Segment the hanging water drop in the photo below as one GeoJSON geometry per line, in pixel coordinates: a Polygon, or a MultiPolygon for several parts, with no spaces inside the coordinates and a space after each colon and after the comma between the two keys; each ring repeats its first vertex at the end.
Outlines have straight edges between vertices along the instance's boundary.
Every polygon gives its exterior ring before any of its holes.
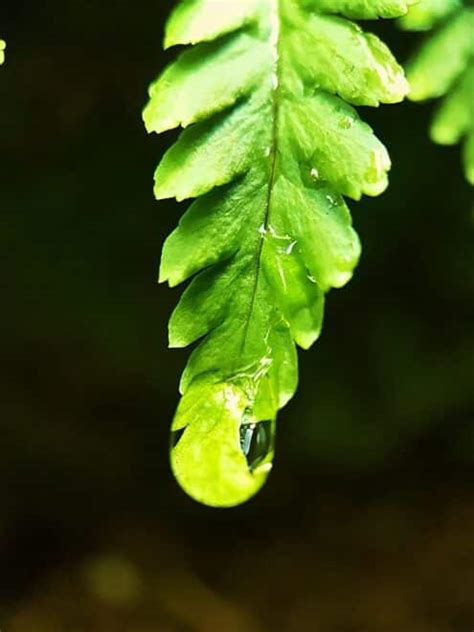
{"type": "Polygon", "coordinates": [[[262,464],[273,448],[273,424],[272,420],[264,420],[266,421],[255,422],[248,424],[243,424],[240,429],[240,442],[241,448],[247,460],[249,468],[252,471],[262,464]]]}

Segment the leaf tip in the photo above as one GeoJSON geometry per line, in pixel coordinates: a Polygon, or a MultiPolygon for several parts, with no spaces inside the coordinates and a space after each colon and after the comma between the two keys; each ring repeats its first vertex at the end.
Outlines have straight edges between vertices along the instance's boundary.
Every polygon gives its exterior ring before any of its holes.
{"type": "Polygon", "coordinates": [[[243,390],[234,384],[201,382],[189,388],[182,398],[172,426],[173,438],[170,455],[171,467],[176,479],[184,491],[195,500],[212,508],[226,508],[238,506],[250,500],[264,484],[272,468],[274,436],[274,421],[255,421],[248,412],[249,400],[243,390]]]}

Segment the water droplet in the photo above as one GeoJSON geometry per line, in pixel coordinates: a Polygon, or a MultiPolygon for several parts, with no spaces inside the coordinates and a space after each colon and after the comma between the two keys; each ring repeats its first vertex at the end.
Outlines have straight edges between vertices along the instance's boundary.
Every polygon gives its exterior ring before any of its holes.
{"type": "Polygon", "coordinates": [[[297,241],[292,241],[287,247],[285,250],[285,254],[289,256],[290,255],[291,255],[293,250],[297,243],[297,241]]]}
{"type": "Polygon", "coordinates": [[[278,237],[278,235],[274,227],[270,224],[268,226],[268,231],[271,236],[272,237],[277,239],[278,237]]]}
{"type": "Polygon", "coordinates": [[[311,177],[316,180],[320,178],[320,175],[318,169],[314,168],[312,168],[310,172],[311,177]]]}
{"type": "Polygon", "coordinates": [[[240,429],[240,442],[241,448],[247,460],[249,468],[252,471],[258,467],[265,459],[273,447],[273,434],[274,432],[272,419],[248,424],[243,424],[240,429]]]}
{"type": "Polygon", "coordinates": [[[343,116],[339,121],[339,127],[343,128],[344,129],[349,129],[353,126],[354,122],[354,119],[349,116],[343,116]]]}
{"type": "Polygon", "coordinates": [[[172,449],[176,447],[183,435],[186,429],[186,427],[185,427],[176,431],[172,431],[170,434],[170,444],[172,449]]]}
{"type": "Polygon", "coordinates": [[[263,224],[259,227],[258,231],[260,235],[265,236],[267,232],[267,230],[264,224],[263,224]]]}
{"type": "Polygon", "coordinates": [[[267,374],[269,370],[272,365],[272,361],[271,357],[264,357],[260,359],[260,360],[255,371],[252,375],[252,379],[254,382],[258,382],[267,374]]]}
{"type": "Polygon", "coordinates": [[[337,206],[338,204],[338,202],[336,198],[331,195],[327,194],[329,195],[326,195],[326,199],[332,207],[337,206]]]}

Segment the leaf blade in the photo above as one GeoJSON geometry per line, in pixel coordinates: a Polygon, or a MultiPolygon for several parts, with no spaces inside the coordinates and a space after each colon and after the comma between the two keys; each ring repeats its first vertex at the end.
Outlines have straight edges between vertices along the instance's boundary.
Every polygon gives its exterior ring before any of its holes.
{"type": "Polygon", "coordinates": [[[197,197],[164,246],[159,278],[173,286],[193,277],[170,319],[170,346],[181,347],[196,343],[180,382],[182,399],[172,428],[181,435],[171,451],[172,468],[184,489],[194,498],[212,506],[229,506],[245,501],[261,487],[271,467],[276,413],[294,396],[298,381],[297,345],[307,350],[321,334],[326,291],[349,282],[360,256],[360,243],[343,196],[379,195],[386,187],[390,162],[387,151],[351,105],[399,101],[408,90],[400,68],[384,44],[349,21],[343,16],[376,17],[385,13],[402,15],[409,3],[396,0],[372,3],[352,1],[334,1],[331,16],[327,3],[298,0],[257,0],[225,4],[230,13],[217,11],[215,20],[206,21],[210,6],[224,5],[210,0],[188,0],[177,7],[169,25],[167,43],[200,43],[162,74],[152,91],[145,117],[150,132],[189,125],[162,159],[155,176],[155,197],[181,200],[197,197]],[[261,434],[269,439],[259,467],[249,461],[243,441],[261,434]]]}

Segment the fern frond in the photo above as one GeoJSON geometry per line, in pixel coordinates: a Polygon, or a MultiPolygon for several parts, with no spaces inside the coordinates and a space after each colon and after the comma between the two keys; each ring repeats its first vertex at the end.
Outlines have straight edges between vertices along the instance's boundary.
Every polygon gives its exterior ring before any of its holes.
{"type": "Polygon", "coordinates": [[[429,30],[456,10],[462,7],[462,0],[418,0],[418,2],[411,7],[406,15],[400,18],[400,24],[403,29],[411,31],[425,31],[429,30]]]}
{"type": "Polygon", "coordinates": [[[452,0],[421,0],[420,4],[412,8],[402,24],[404,28],[424,30],[440,22],[441,18],[445,18],[433,35],[429,37],[419,51],[408,64],[407,73],[411,88],[409,98],[414,101],[421,101],[432,98],[445,97],[438,109],[431,124],[430,135],[434,142],[445,145],[451,145],[463,142],[463,156],[464,170],[467,180],[474,185],[474,9],[452,0]],[[417,12],[410,17],[411,12],[417,12]]]}
{"type": "Polygon", "coordinates": [[[386,149],[352,106],[400,102],[409,90],[403,72],[386,46],[375,36],[365,32],[348,18],[396,17],[406,12],[410,2],[397,0],[185,0],[176,7],[166,28],[165,46],[196,44],[182,53],[152,85],[144,119],[148,131],[160,133],[180,126],[186,128],[162,159],[155,176],[156,198],[196,199],[164,246],[159,280],[175,286],[194,276],[170,320],[170,346],[182,348],[198,341],[181,380],[182,399],[173,423],[172,467],[180,484],[193,498],[212,506],[232,506],[247,500],[263,485],[272,464],[276,414],[295,394],[298,377],[296,346],[308,349],[321,333],[325,292],[348,282],[360,256],[360,246],[343,195],[358,201],[363,194],[376,196],[385,190],[390,162],[386,149]]]}

